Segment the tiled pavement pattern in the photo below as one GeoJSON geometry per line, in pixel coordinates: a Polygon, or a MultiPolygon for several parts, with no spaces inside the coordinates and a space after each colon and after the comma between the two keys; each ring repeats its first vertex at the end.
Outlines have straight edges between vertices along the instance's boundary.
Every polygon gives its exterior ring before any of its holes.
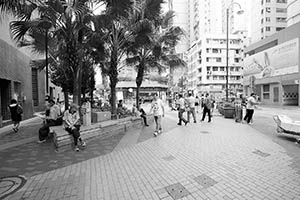
{"type": "MultiPolygon", "coordinates": [[[[78,152],[71,151],[55,153],[53,144],[49,141],[43,144],[37,144],[37,136],[32,136],[34,142],[24,142],[19,145],[14,145],[14,147],[1,149],[5,144],[0,145],[0,159],[1,163],[0,168],[0,177],[16,175],[23,175],[28,177],[63,167],[90,159],[102,155],[112,152],[124,137],[125,133],[122,133],[117,135],[105,138],[94,138],[87,141],[87,146],[85,150],[78,152]]],[[[138,138],[136,142],[141,142],[153,137],[154,126],[152,122],[152,125],[148,127],[143,127],[140,129],[136,130],[138,138]]],[[[21,137],[24,135],[29,137],[35,134],[37,127],[31,127],[27,126],[22,128],[21,137]]],[[[173,121],[168,119],[164,119],[164,124],[163,126],[165,130],[170,130],[176,127],[176,123],[173,121]]],[[[17,137],[20,137],[14,133],[10,133],[2,136],[2,138],[5,138],[8,142],[10,137],[17,142],[17,137]]],[[[133,131],[129,130],[126,134],[130,135],[133,131]]],[[[153,120],[152,118],[147,120],[153,120]]]]}
{"type": "Polygon", "coordinates": [[[293,161],[283,148],[249,126],[242,124],[237,124],[230,120],[214,116],[212,123],[191,124],[187,126],[179,127],[158,137],[108,154],[59,169],[31,177],[23,188],[8,199],[76,199],[80,200],[105,199],[117,200],[128,199],[148,200],[155,199],[172,200],[168,187],[175,184],[182,185],[189,194],[181,199],[264,199],[271,200],[278,199],[283,200],[300,199],[300,174],[296,172],[300,167],[291,165],[293,161]],[[204,177],[212,183],[209,187],[198,184],[204,177]],[[270,155],[265,157],[252,153],[256,151],[262,152],[270,155]],[[172,155],[175,159],[163,159],[172,155]],[[210,134],[203,134],[199,131],[205,131],[210,134]]]}

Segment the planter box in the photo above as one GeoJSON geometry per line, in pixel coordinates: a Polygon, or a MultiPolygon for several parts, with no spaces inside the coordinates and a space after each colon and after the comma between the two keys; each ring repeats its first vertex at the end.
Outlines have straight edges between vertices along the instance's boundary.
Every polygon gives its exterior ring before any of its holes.
{"type": "Polygon", "coordinates": [[[111,113],[109,112],[92,112],[92,123],[96,123],[104,121],[111,120],[111,113]]]}
{"type": "Polygon", "coordinates": [[[235,108],[229,107],[224,107],[224,117],[227,118],[234,118],[235,116],[235,108]]]}

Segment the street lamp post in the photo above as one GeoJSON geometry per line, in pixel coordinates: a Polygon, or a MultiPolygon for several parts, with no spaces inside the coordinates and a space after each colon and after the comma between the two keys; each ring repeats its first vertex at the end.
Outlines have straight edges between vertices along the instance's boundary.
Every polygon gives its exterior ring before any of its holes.
{"type": "Polygon", "coordinates": [[[228,83],[228,71],[229,65],[228,67],[229,51],[229,11],[230,7],[234,5],[238,5],[239,9],[240,10],[236,13],[238,14],[240,14],[238,15],[243,14],[244,11],[241,9],[241,5],[240,4],[236,2],[233,2],[227,7],[226,12],[226,101],[228,101],[229,84],[228,83]]]}

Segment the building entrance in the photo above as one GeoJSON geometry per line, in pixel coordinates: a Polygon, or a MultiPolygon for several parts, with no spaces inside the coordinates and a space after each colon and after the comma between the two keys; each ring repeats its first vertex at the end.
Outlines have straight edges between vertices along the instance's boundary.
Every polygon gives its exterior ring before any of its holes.
{"type": "Polygon", "coordinates": [[[10,114],[8,110],[8,106],[10,102],[11,92],[11,81],[3,79],[0,79],[0,113],[3,121],[4,120],[9,120],[10,118],[10,114]]]}

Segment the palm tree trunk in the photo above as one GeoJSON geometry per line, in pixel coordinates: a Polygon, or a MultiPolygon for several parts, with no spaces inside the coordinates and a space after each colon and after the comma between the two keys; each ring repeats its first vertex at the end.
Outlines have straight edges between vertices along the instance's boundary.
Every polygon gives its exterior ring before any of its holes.
{"type": "Polygon", "coordinates": [[[116,88],[117,80],[111,76],[110,77],[110,84],[111,94],[110,98],[111,110],[112,118],[115,119],[116,119],[117,115],[116,110],[116,88]]]}
{"type": "Polygon", "coordinates": [[[64,96],[65,105],[65,109],[66,111],[69,107],[69,103],[68,92],[65,88],[65,90],[63,90],[64,96]]]}
{"type": "Polygon", "coordinates": [[[137,90],[136,91],[136,105],[139,110],[140,108],[139,101],[139,97],[140,87],[142,83],[144,74],[144,66],[142,62],[138,67],[138,71],[136,79],[137,90]]]}
{"type": "Polygon", "coordinates": [[[140,94],[139,96],[140,90],[140,85],[139,87],[137,83],[136,94],[136,104],[138,111],[140,109],[139,98],[140,94]]]}

